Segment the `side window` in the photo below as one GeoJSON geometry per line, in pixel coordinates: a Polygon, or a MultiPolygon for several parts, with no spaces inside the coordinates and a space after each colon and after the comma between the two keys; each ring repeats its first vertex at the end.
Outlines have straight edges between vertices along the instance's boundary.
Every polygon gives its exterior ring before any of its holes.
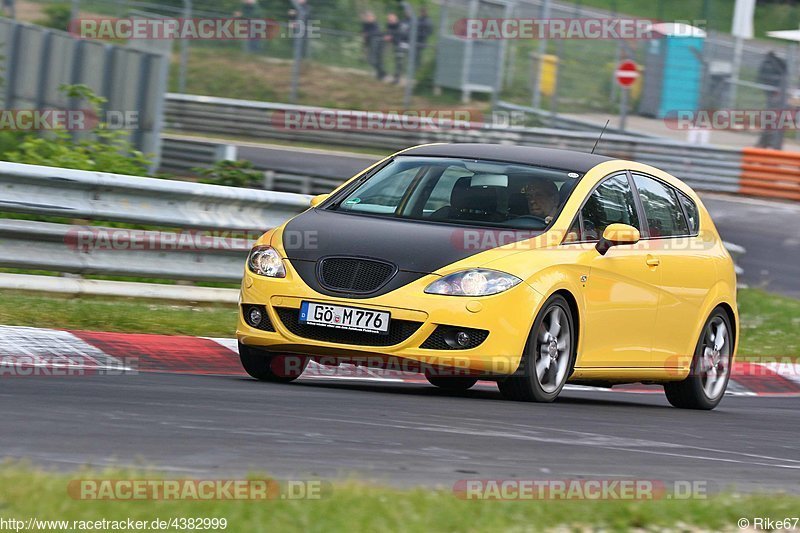
{"type": "Polygon", "coordinates": [[[642,175],[634,174],[633,178],[643,205],[651,238],[685,235],[689,233],[688,226],[678,200],[676,191],[671,187],[653,179],[642,175]]]}
{"type": "Polygon", "coordinates": [[[599,239],[608,225],[616,223],[628,224],[640,230],[640,227],[632,191],[625,174],[620,174],[605,179],[589,196],[581,211],[583,219],[583,231],[580,240],[585,241],[595,241],[599,239]]]}
{"type": "Polygon", "coordinates": [[[688,221],[689,229],[692,234],[698,233],[699,225],[699,218],[697,206],[692,199],[682,193],[679,193],[679,198],[684,207],[684,209],[688,217],[688,221]]]}
{"type": "Polygon", "coordinates": [[[581,232],[580,217],[576,217],[576,218],[571,228],[569,229],[567,234],[564,239],[564,244],[572,243],[580,241],[581,232]]]}

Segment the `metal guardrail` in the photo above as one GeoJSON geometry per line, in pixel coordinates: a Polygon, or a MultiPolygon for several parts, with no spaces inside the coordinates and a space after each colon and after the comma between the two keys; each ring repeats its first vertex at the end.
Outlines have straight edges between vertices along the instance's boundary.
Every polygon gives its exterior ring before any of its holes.
{"type": "Polygon", "coordinates": [[[86,219],[149,225],[166,229],[162,231],[114,228],[22,220],[0,219],[0,266],[81,274],[101,274],[177,280],[237,282],[241,279],[242,266],[253,238],[307,208],[309,199],[306,195],[247,189],[10,163],[0,163],[0,211],[51,216],[82,221],[86,219]],[[213,236],[193,230],[215,230],[213,236]]]}
{"type": "MultiPolygon", "coordinates": [[[[549,128],[495,127],[476,123],[472,129],[426,129],[412,130],[384,129],[344,130],[288,129],[276,124],[275,117],[288,111],[314,112],[322,109],[313,107],[179,94],[167,95],[166,114],[166,128],[176,131],[244,137],[248,138],[321,143],[337,146],[371,148],[389,151],[395,151],[412,145],[435,142],[487,142],[550,147],[583,151],[591,151],[598,134],[549,128]]],[[[651,164],[682,179],[696,189],[727,192],[738,192],[742,156],[740,150],[705,146],[697,146],[670,140],[606,133],[597,147],[597,153],[651,164]]],[[[345,112],[355,114],[359,111],[345,112]]]]}
{"type": "Polygon", "coordinates": [[[295,194],[129,176],[2,162],[0,166],[0,211],[136,223],[181,228],[208,228],[238,230],[252,230],[274,227],[308,206],[308,197],[295,194]]]}
{"type": "MultiPolygon", "coordinates": [[[[237,145],[231,142],[203,140],[172,135],[164,135],[162,139],[163,150],[160,171],[181,175],[196,175],[195,168],[208,167],[219,161],[226,160],[236,160],[238,156],[237,145]]],[[[351,176],[337,178],[308,169],[298,173],[296,169],[288,170],[277,165],[260,165],[256,163],[255,168],[264,172],[263,190],[315,195],[329,192],[351,176]]]]}
{"type": "MultiPolygon", "coordinates": [[[[598,133],[603,130],[603,126],[591,121],[555,114],[549,111],[511,103],[506,101],[498,101],[495,108],[506,111],[519,112],[525,115],[532,115],[545,127],[567,130],[598,133]]],[[[621,130],[617,127],[609,124],[604,130],[607,132],[630,135],[645,138],[657,138],[655,136],[641,132],[628,131],[621,130]]]]}
{"type": "Polygon", "coordinates": [[[198,167],[208,167],[219,161],[237,159],[236,145],[211,141],[205,142],[197,139],[187,140],[167,135],[162,135],[162,150],[159,171],[171,173],[184,173],[198,167]]]}
{"type": "Polygon", "coordinates": [[[237,304],[239,293],[238,289],[180,285],[86,279],[78,277],[69,277],[0,273],[0,289],[77,295],[106,296],[196,302],[220,302],[230,304],[237,304]]]}
{"type": "Polygon", "coordinates": [[[224,282],[240,282],[244,262],[253,241],[242,238],[203,238],[195,234],[186,234],[182,237],[170,232],[134,230],[94,226],[77,226],[33,221],[0,219],[0,265],[7,267],[79,274],[96,274],[177,280],[224,282]],[[209,249],[202,249],[194,243],[202,243],[209,249]]]}

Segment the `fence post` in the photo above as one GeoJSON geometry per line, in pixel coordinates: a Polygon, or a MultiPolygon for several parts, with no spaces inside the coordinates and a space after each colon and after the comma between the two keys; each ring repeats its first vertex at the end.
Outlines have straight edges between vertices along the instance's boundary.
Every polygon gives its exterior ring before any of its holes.
{"type": "Polygon", "coordinates": [[[743,37],[735,37],[735,41],[733,54],[731,80],[730,85],[730,89],[728,93],[728,108],[732,109],[736,107],[736,103],[738,86],[739,81],[743,50],[743,37]]]}
{"type": "Polygon", "coordinates": [[[5,86],[5,106],[9,109],[13,108],[15,101],[15,88],[17,81],[16,77],[18,66],[20,53],[19,49],[20,47],[22,27],[19,23],[13,22],[11,27],[10,46],[7,55],[7,71],[4,78],[5,86]]]}
{"type": "MultiPolygon", "coordinates": [[[[794,78],[796,71],[795,63],[796,59],[796,44],[791,42],[787,48],[786,64],[787,68],[785,74],[782,78],[780,84],[780,109],[784,110],[789,108],[788,99],[789,101],[789,90],[794,78]]],[[[785,136],[785,129],[778,127],[772,139],[773,148],[777,150],[782,150],[785,136]]]]}
{"type": "MultiPolygon", "coordinates": [[[[187,39],[182,39],[180,45],[181,48],[180,53],[179,80],[178,85],[178,91],[181,93],[186,93],[187,75],[189,48],[189,43],[187,39]]],[[[183,0],[183,17],[186,19],[191,19],[193,9],[192,4],[192,0],[183,0]]]]}
{"type": "Polygon", "coordinates": [[[41,109],[44,107],[46,92],[48,88],[48,78],[50,71],[50,63],[53,35],[51,31],[45,30],[41,49],[36,96],[36,108],[41,109]]]}
{"type": "MultiPolygon", "coordinates": [[[[296,103],[298,96],[299,80],[301,68],[301,64],[303,57],[303,41],[307,29],[303,26],[301,35],[298,35],[296,31],[292,31],[293,45],[293,60],[291,84],[289,99],[290,103],[296,103]]],[[[291,0],[293,6],[297,13],[296,20],[301,22],[304,26],[306,22],[306,8],[304,4],[300,4],[297,0],[291,0]]]]}
{"type": "MultiPolygon", "coordinates": [[[[546,53],[548,41],[546,34],[539,42],[537,51],[534,57],[535,59],[533,73],[533,85],[532,106],[535,110],[541,108],[541,94],[539,86],[540,82],[540,71],[542,59],[546,53]]],[[[550,0],[543,0],[541,8],[541,19],[546,20],[550,18],[551,6],[550,0]]]]}
{"type": "Polygon", "coordinates": [[[404,95],[403,106],[405,110],[409,109],[411,102],[415,80],[417,43],[418,27],[418,20],[417,15],[408,1],[403,1],[403,8],[410,23],[409,40],[406,80],[406,84],[404,90],[404,95]]]}

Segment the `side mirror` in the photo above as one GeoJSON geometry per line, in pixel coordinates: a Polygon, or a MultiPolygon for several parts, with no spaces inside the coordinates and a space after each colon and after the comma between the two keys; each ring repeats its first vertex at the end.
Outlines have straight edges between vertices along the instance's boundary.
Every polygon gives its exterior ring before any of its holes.
{"type": "Polygon", "coordinates": [[[611,224],[605,228],[601,239],[596,244],[596,249],[601,255],[605,255],[609,249],[613,246],[628,244],[636,244],[640,239],[640,234],[639,230],[632,226],[624,224],[611,224]]]}
{"type": "Polygon", "coordinates": [[[324,194],[320,194],[315,196],[310,199],[310,207],[314,207],[318,205],[328,198],[330,196],[329,192],[324,194]]]}

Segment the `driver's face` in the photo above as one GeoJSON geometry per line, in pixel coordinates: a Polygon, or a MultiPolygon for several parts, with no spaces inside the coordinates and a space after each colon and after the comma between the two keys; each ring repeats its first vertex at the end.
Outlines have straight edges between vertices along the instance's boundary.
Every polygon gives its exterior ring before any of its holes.
{"type": "Polygon", "coordinates": [[[557,201],[556,197],[551,190],[539,185],[529,185],[524,189],[527,199],[528,207],[529,211],[532,215],[544,218],[553,215],[557,205],[557,201]]]}

